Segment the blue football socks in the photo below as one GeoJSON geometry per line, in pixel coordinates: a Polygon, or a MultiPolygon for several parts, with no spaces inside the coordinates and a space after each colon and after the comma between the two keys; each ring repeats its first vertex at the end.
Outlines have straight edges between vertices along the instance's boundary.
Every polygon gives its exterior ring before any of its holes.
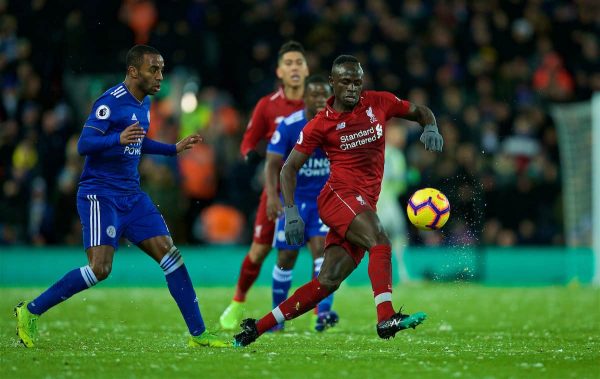
{"type": "Polygon", "coordinates": [[[189,275],[179,251],[176,247],[172,247],[170,251],[164,256],[160,263],[160,267],[163,269],[169,290],[172,296],[175,300],[180,310],[191,335],[196,336],[201,334],[206,330],[204,322],[201,315],[196,294],[189,275]]]}
{"type": "Polygon", "coordinates": [[[291,286],[292,280],[292,270],[284,270],[275,265],[273,269],[272,276],[272,292],[273,308],[277,307],[280,303],[286,300],[291,286]]]}
{"type": "Polygon", "coordinates": [[[75,269],[69,272],[39,296],[27,305],[28,310],[32,313],[38,315],[42,314],[52,307],[66,300],[75,294],[84,290],[98,283],[97,279],[89,265],[75,269]]]}
{"type": "MultiPolygon", "coordinates": [[[[317,306],[317,311],[318,313],[325,312],[329,312],[331,309],[333,301],[333,293],[332,293],[321,301],[317,306]]],[[[320,272],[321,267],[324,259],[325,258],[321,257],[314,260],[314,277],[317,278],[320,272]]]]}

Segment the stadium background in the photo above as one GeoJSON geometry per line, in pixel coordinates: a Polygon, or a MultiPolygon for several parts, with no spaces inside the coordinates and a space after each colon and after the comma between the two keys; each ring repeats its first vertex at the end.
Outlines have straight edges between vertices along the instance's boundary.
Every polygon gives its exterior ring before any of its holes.
{"type": "Polygon", "coordinates": [[[424,185],[439,188],[450,197],[453,217],[441,233],[420,233],[410,229],[410,246],[469,248],[520,246],[565,246],[560,156],[556,126],[548,110],[551,104],[588,100],[600,86],[598,7],[591,2],[529,1],[476,2],[452,1],[204,1],[0,1],[0,59],[2,99],[0,106],[0,244],[81,246],[81,232],[74,199],[83,160],[76,153],[76,141],[94,98],[124,77],[124,54],[134,43],[145,43],[160,49],[166,61],[166,81],[152,105],[152,137],[169,143],[194,131],[203,135],[206,143],[178,160],[147,156],[141,164],[142,186],[160,207],[177,244],[248,244],[262,178],[262,168],[244,165],[239,156],[239,144],[252,108],[259,97],[277,87],[274,71],[278,46],[290,38],[304,43],[311,72],[326,74],[334,57],[342,52],[356,55],[365,67],[367,88],[389,90],[400,97],[432,107],[445,140],[444,151],[439,157],[425,152],[418,140],[419,128],[409,124],[400,139],[407,160],[406,191],[398,200],[403,205],[411,191],[424,185]]]}

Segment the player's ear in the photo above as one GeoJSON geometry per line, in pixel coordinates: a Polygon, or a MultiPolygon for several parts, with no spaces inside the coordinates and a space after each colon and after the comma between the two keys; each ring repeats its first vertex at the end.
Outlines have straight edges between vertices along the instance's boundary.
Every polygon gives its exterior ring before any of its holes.
{"type": "Polygon", "coordinates": [[[130,65],[127,70],[127,73],[129,77],[133,78],[137,78],[138,76],[138,71],[136,67],[132,65],[130,65]]]}
{"type": "Polygon", "coordinates": [[[279,64],[276,69],[276,75],[278,79],[282,79],[283,77],[283,72],[279,66],[279,64]]]}

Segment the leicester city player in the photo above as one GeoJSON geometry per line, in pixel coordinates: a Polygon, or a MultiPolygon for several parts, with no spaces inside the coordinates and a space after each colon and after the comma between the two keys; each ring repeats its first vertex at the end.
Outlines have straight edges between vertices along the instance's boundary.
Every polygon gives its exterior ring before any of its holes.
{"type": "MultiPolygon", "coordinates": [[[[294,147],[302,129],[318,112],[325,108],[326,101],[332,93],[326,78],[318,76],[310,76],[305,81],[304,97],[305,109],[296,112],[287,117],[281,122],[272,136],[267,151],[265,170],[267,202],[267,215],[270,220],[276,220],[273,246],[278,249],[277,262],[273,269],[273,278],[272,291],[274,308],[286,299],[291,285],[293,268],[297,259],[299,246],[290,246],[285,242],[284,223],[282,212],[282,203],[278,189],[279,173],[283,163],[294,147]]],[[[329,161],[322,150],[317,148],[297,174],[296,197],[302,217],[306,222],[305,237],[314,260],[314,275],[318,276],[323,260],[325,237],[329,229],[320,219],[317,207],[317,197],[329,176],[329,161]]],[[[338,323],[338,316],[331,308],[333,293],[318,304],[314,328],[319,332],[338,323]]],[[[275,330],[283,328],[283,323],[276,325],[275,330]]]]}
{"type": "Polygon", "coordinates": [[[175,155],[190,148],[201,140],[197,135],[188,136],[176,144],[164,144],[145,137],[150,125],[150,96],[159,91],[163,75],[164,61],[159,52],[150,46],[136,45],[128,53],[126,59],[127,72],[125,80],[107,91],[96,101],[82,131],[78,144],[79,153],[85,157],[85,165],[80,179],[77,200],[77,207],[83,229],[83,240],[88,259],[88,265],[72,270],[32,301],[25,301],[16,306],[17,332],[20,341],[27,347],[34,347],[38,317],[59,303],[107,278],[111,271],[113,258],[120,237],[124,236],[156,261],[163,270],[170,293],[177,303],[191,335],[188,342],[189,346],[225,347],[230,346],[206,330],[193,286],[179,250],[174,246],[168,229],[158,209],[140,188],[138,165],[142,154],[175,155]]]}

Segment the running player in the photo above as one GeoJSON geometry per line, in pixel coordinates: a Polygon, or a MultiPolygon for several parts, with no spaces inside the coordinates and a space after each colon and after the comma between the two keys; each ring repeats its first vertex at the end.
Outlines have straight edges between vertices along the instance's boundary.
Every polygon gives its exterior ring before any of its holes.
{"type": "Polygon", "coordinates": [[[388,339],[401,330],[419,325],[427,317],[422,311],[408,316],[392,307],[391,244],[375,212],[383,174],[384,160],[384,134],[386,121],[395,116],[418,122],[424,129],[420,139],[428,150],[441,152],[443,140],[438,131],[434,115],[429,108],[401,100],[389,92],[363,91],[363,70],[358,60],[353,56],[341,55],[333,63],[330,80],[334,94],[324,110],[306,125],[281,171],[281,190],[284,198],[285,232],[287,242],[293,245],[302,243],[304,238],[304,224],[294,200],[297,173],[315,149],[320,146],[327,154],[331,163],[331,174],[318,199],[319,212],[322,220],[331,228],[326,238],[325,259],[319,276],[295,291],[293,295],[259,320],[247,319],[242,322],[242,331],[234,337],[236,346],[245,346],[255,341],[258,337],[278,323],[295,318],[311,309],[319,302],[337,289],[343,280],[353,271],[364,256],[365,250],[369,251],[368,273],[372,285],[377,313],[376,329],[380,338],[388,339]]]}
{"type": "Polygon", "coordinates": [[[187,325],[190,334],[188,346],[228,347],[232,345],[220,340],[206,329],[191,280],[179,250],[174,246],[168,229],[160,213],[147,194],[141,191],[138,165],[142,154],[175,155],[192,147],[201,140],[197,135],[188,136],[176,144],[164,144],[145,137],[150,125],[150,96],[158,93],[163,77],[164,61],[159,52],[150,46],[136,45],[126,54],[126,79],[105,92],[95,103],[82,131],[78,144],[79,153],[86,158],[78,189],[77,206],[83,228],[83,240],[88,259],[88,265],[72,270],[32,301],[24,301],[15,307],[18,338],[27,347],[34,347],[36,342],[37,324],[38,317],[59,303],[107,278],[111,271],[113,259],[120,237],[124,236],[157,262],[163,270],[170,293],[176,302],[187,325]]]}

